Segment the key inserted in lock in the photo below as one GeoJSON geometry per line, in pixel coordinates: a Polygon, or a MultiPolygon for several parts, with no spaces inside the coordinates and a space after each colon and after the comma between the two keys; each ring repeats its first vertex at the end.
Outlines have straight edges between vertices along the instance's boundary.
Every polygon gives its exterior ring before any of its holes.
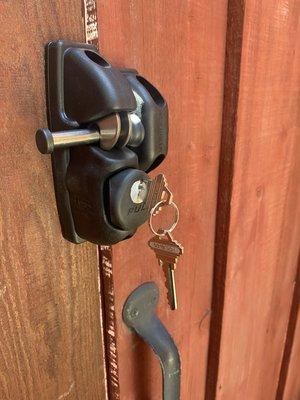
{"type": "Polygon", "coordinates": [[[133,235],[136,229],[148,218],[149,210],[146,206],[150,179],[146,173],[152,170],[162,162],[167,152],[168,118],[167,104],[156,88],[134,70],[120,70],[111,66],[109,62],[100,56],[95,48],[90,45],[59,41],[50,43],[46,46],[48,129],[38,129],[36,136],[37,146],[41,153],[51,154],[53,174],[57,205],[63,234],[65,238],[75,243],[79,243],[85,240],[101,244],[113,244],[133,235]]]}

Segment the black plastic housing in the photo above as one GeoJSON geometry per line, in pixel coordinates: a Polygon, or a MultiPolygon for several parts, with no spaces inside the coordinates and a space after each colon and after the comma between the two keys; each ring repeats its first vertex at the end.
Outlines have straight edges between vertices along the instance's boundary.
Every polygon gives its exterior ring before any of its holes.
{"type": "Polygon", "coordinates": [[[64,59],[64,106],[66,115],[74,120],[87,123],[95,121],[112,113],[128,111],[134,111],[136,108],[136,101],[128,81],[118,69],[114,68],[96,52],[91,49],[74,48],[70,48],[65,52],[64,59]]]}
{"type": "Polygon", "coordinates": [[[94,243],[109,244],[113,244],[133,235],[136,229],[122,230],[113,225],[109,219],[109,203],[108,188],[104,187],[108,184],[109,177],[126,168],[138,168],[138,162],[137,157],[132,151],[128,149],[105,151],[95,146],[83,146],[72,149],[70,163],[68,168],[66,180],[68,189],[70,194],[70,203],[76,231],[80,237],[85,238],[94,243]]]}
{"type": "Polygon", "coordinates": [[[122,229],[111,222],[115,218],[121,222],[120,210],[125,210],[115,202],[117,212],[113,214],[109,205],[109,196],[113,196],[108,182],[110,177],[125,169],[134,168],[149,171],[155,168],[164,158],[167,152],[168,120],[167,104],[157,90],[134,70],[119,70],[111,66],[108,61],[101,57],[93,45],[61,41],[51,42],[46,46],[46,79],[48,126],[52,132],[88,127],[92,123],[113,113],[135,112],[139,115],[145,130],[144,140],[136,147],[126,147],[119,150],[103,151],[96,145],[54,149],[52,156],[52,167],[57,206],[63,237],[74,243],[80,243],[86,240],[100,244],[113,244],[130,236],[135,232],[137,220],[143,222],[146,218],[142,212],[127,223],[123,218],[121,225],[130,227],[130,229],[122,229]]]}
{"type": "MultiPolygon", "coordinates": [[[[47,97],[48,125],[52,131],[66,130],[86,126],[89,122],[94,121],[113,112],[132,111],[136,109],[136,102],[129,84],[125,77],[98,54],[94,46],[63,41],[49,42],[46,47],[46,85],[47,97]]],[[[57,206],[63,236],[68,240],[75,243],[80,243],[86,240],[92,241],[89,232],[82,230],[78,231],[75,225],[73,212],[70,202],[70,190],[65,182],[70,159],[75,165],[83,147],[79,149],[56,149],[52,154],[52,167],[57,206]]],[[[85,218],[77,212],[76,218],[85,218]]],[[[124,161],[122,168],[127,167],[124,161]]]]}
{"type": "Polygon", "coordinates": [[[138,96],[142,100],[140,105],[138,100],[138,108],[136,112],[141,119],[145,130],[145,137],[142,143],[137,147],[130,147],[138,156],[140,169],[148,172],[156,168],[164,159],[168,150],[168,107],[166,102],[158,90],[149,82],[146,79],[139,75],[137,71],[130,69],[123,69],[122,71],[128,80],[132,89],[138,96]]]}

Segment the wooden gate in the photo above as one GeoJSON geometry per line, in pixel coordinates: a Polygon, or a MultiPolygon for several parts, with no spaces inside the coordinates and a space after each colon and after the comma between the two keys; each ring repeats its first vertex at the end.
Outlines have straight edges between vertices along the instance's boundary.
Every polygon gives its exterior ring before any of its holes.
{"type": "MultiPolygon", "coordinates": [[[[186,248],[176,270],[179,310],[168,309],[162,271],[147,245],[150,235],[147,226],[142,227],[134,237],[113,247],[113,280],[115,295],[116,337],[118,354],[119,396],[121,400],[161,400],[161,374],[159,364],[148,346],[127,329],[121,318],[123,304],[132,290],[145,281],[156,281],[161,291],[158,314],[179,347],[182,364],[181,399],[186,400],[300,400],[300,324],[298,314],[300,290],[299,273],[300,225],[300,4],[298,0],[188,0],[97,0],[100,52],[115,65],[135,68],[157,86],[168,102],[170,122],[169,154],[153,176],[159,171],[165,174],[180,210],[180,221],[174,235],[186,248]]],[[[110,377],[105,355],[108,351],[100,297],[99,261],[104,251],[91,244],[72,245],[61,237],[53,189],[50,160],[37,152],[34,141],[34,132],[38,127],[47,126],[44,78],[44,44],[59,38],[85,42],[84,9],[80,1],[27,0],[14,2],[0,0],[0,113],[1,117],[0,158],[0,398],[4,400],[108,399],[110,377]]]]}

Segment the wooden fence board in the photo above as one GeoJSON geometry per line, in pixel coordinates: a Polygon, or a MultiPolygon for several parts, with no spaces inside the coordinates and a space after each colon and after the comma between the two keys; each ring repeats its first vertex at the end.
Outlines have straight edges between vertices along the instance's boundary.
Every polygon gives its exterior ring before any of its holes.
{"type": "MultiPolygon", "coordinates": [[[[242,38],[239,30],[231,29],[232,39],[241,43],[241,64],[234,77],[238,82],[238,100],[235,111],[235,129],[227,131],[223,120],[220,177],[222,186],[222,169],[232,162],[232,177],[228,191],[225,220],[221,218],[222,210],[218,210],[216,247],[221,252],[216,254],[216,272],[220,279],[215,280],[214,294],[223,293],[214,311],[220,314],[219,322],[215,320],[221,330],[221,344],[211,342],[210,354],[219,359],[219,365],[212,356],[209,361],[214,364],[207,382],[215,386],[217,399],[235,399],[260,400],[275,399],[294,288],[299,247],[300,227],[300,94],[299,90],[300,78],[299,26],[300,3],[292,0],[286,1],[229,0],[228,19],[234,25],[235,10],[239,9],[243,20],[242,38]],[[224,247],[226,251],[225,258],[220,257],[224,247]],[[215,382],[208,380],[217,377],[215,382]],[[218,308],[223,307],[221,315],[218,308]]],[[[226,195],[224,190],[219,196],[226,195]]]]}
{"type": "Polygon", "coordinates": [[[211,298],[211,291],[214,247],[214,233],[223,91],[223,80],[227,1],[194,1],[190,2],[162,0],[147,1],[99,0],[100,36],[103,55],[118,65],[135,68],[159,89],[168,101],[170,114],[170,144],[168,156],[159,170],[165,173],[180,210],[181,219],[173,236],[185,245],[185,254],[179,262],[176,272],[179,306],[178,312],[168,310],[163,276],[154,255],[147,247],[147,241],[151,236],[147,227],[143,227],[133,238],[114,247],[114,273],[118,330],[121,400],[146,399],[161,399],[161,385],[159,364],[149,349],[132,335],[121,322],[121,313],[124,302],[131,291],[143,282],[153,280],[159,285],[161,292],[159,315],[175,339],[180,349],[182,361],[182,399],[202,400],[204,395],[211,298]]]}
{"type": "Polygon", "coordinates": [[[44,46],[46,42],[61,38],[80,41],[84,41],[84,29],[81,2],[70,0],[55,2],[50,0],[40,1],[0,1],[0,111],[1,129],[0,152],[0,330],[0,399],[5,400],[104,399],[104,383],[100,323],[98,284],[98,259],[96,246],[89,244],[73,245],[62,239],[57,214],[52,179],[50,157],[42,156],[36,149],[34,138],[35,131],[38,127],[47,126],[45,100],[44,71],[44,46]]]}

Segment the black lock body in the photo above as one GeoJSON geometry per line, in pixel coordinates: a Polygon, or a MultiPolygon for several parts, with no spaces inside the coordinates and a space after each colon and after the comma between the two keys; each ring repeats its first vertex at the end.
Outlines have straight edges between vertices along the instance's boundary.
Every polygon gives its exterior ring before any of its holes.
{"type": "Polygon", "coordinates": [[[149,82],[144,78],[139,75],[137,71],[133,70],[123,70],[123,72],[130,84],[132,89],[137,96],[138,109],[138,113],[142,119],[145,131],[145,137],[142,143],[138,147],[130,148],[138,154],[139,161],[139,165],[141,169],[148,172],[156,168],[164,159],[167,153],[168,147],[168,135],[165,133],[168,132],[168,110],[167,103],[157,89],[149,82]]]}
{"type": "Polygon", "coordinates": [[[94,243],[113,244],[132,236],[136,230],[147,218],[146,209],[134,212],[129,212],[135,205],[130,196],[130,189],[134,181],[139,181],[141,172],[147,180],[147,175],[138,169],[138,160],[136,155],[129,149],[105,151],[96,146],[84,146],[80,148],[73,149],[67,173],[66,181],[70,196],[70,203],[76,231],[79,236],[85,238],[94,243]],[[122,198],[118,195],[123,191],[122,198]],[[116,187],[112,181],[117,183],[116,187]]]}
{"type": "Polygon", "coordinates": [[[122,123],[119,144],[109,150],[102,150],[101,142],[73,147],[56,148],[53,142],[52,167],[57,205],[63,236],[73,243],[80,243],[86,240],[98,244],[113,244],[133,235],[139,225],[145,222],[150,212],[146,206],[147,184],[150,180],[145,171],[150,171],[162,162],[167,152],[168,115],[167,104],[156,88],[133,70],[119,70],[111,66],[109,62],[101,57],[94,46],[63,41],[50,42],[46,47],[46,77],[48,124],[52,132],[44,130],[43,141],[50,133],[54,138],[57,131],[76,132],[76,129],[88,130],[90,126],[97,126],[104,119],[116,114],[122,123]],[[135,114],[139,122],[138,130],[134,131],[130,124],[131,114],[135,114]],[[127,141],[126,134],[134,136],[135,132],[142,134],[138,139],[127,141]]]}

